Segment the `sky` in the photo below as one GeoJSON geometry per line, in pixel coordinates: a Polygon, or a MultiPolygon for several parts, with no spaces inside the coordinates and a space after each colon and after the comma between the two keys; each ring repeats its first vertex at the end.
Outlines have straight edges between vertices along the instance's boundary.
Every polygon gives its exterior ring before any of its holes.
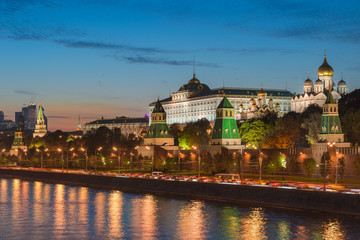
{"type": "Polygon", "coordinates": [[[261,84],[266,88],[285,89],[299,93],[303,91],[303,83],[309,71],[310,79],[317,80],[317,69],[322,63],[325,48],[328,62],[333,67],[335,84],[339,81],[342,73],[350,91],[360,87],[360,28],[359,1],[307,1],[269,0],[207,1],[184,0],[180,1],[92,0],[0,0],[0,110],[4,111],[6,118],[14,120],[14,113],[31,102],[38,104],[42,100],[48,120],[48,128],[52,131],[58,129],[69,131],[76,129],[79,114],[82,124],[102,117],[111,118],[118,116],[141,117],[148,113],[148,105],[159,97],[166,98],[193,77],[193,60],[195,56],[197,78],[211,88],[226,87],[239,87],[260,88],[261,84]]]}

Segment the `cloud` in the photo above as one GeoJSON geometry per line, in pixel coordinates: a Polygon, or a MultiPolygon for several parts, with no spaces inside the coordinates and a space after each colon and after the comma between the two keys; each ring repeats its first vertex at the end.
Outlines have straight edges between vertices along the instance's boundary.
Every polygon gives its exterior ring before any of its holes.
{"type": "Polygon", "coordinates": [[[30,91],[18,90],[13,90],[13,92],[20,94],[28,95],[32,95],[33,96],[38,94],[35,93],[30,91]]]}
{"type": "Polygon", "coordinates": [[[0,1],[0,37],[17,40],[45,40],[53,37],[66,36],[86,36],[80,29],[70,27],[66,25],[53,25],[40,23],[34,19],[37,19],[32,16],[38,14],[39,11],[47,12],[60,5],[51,0],[18,0],[14,1],[0,1]]]}
{"type": "Polygon", "coordinates": [[[50,115],[52,116],[47,116],[47,118],[54,119],[65,119],[70,118],[68,116],[64,116],[54,115],[50,115]]]}
{"type": "Polygon", "coordinates": [[[78,48],[99,49],[104,49],[117,50],[123,52],[132,52],[145,54],[164,53],[185,53],[184,51],[170,50],[161,49],[152,47],[137,47],[124,44],[119,44],[102,42],[92,41],[69,40],[56,40],[55,42],[70,48],[78,48]]]}
{"type": "MultiPolygon", "coordinates": [[[[119,60],[124,60],[129,63],[150,64],[172,65],[175,66],[192,66],[194,61],[190,60],[177,60],[165,58],[153,58],[141,56],[124,56],[120,57],[116,56],[115,58],[119,60]]],[[[195,66],[202,67],[216,68],[221,67],[217,64],[213,63],[197,62],[195,66]]]]}
{"type": "Polygon", "coordinates": [[[276,54],[290,54],[294,52],[294,51],[288,49],[276,48],[244,48],[238,49],[232,48],[234,49],[228,48],[209,48],[204,50],[205,51],[214,52],[218,52],[235,53],[243,55],[255,55],[267,53],[276,54]]]}

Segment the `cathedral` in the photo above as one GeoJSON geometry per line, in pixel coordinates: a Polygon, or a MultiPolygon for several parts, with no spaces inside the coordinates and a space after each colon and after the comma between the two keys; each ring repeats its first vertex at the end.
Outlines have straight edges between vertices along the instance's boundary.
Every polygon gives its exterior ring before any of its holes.
{"type": "Polygon", "coordinates": [[[348,91],[346,83],[343,78],[341,73],[341,80],[338,82],[337,89],[335,89],[335,85],[333,80],[333,76],[334,72],[332,67],[328,63],[325,54],[324,56],[324,60],[322,65],[318,69],[318,79],[314,82],[308,77],[304,82],[304,93],[294,96],[291,102],[291,110],[295,112],[301,113],[311,104],[316,104],[322,107],[325,103],[329,91],[331,91],[333,97],[335,102],[338,102],[342,95],[348,93],[348,91]]]}

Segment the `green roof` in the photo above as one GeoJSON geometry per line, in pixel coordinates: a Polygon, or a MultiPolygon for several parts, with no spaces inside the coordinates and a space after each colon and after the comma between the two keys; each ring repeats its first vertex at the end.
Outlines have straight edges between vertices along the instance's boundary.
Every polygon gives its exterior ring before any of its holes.
{"type": "Polygon", "coordinates": [[[233,108],[233,107],[232,105],[226,97],[224,97],[220,103],[217,108],[233,108]]]}
{"type": "Polygon", "coordinates": [[[327,97],[327,98],[325,102],[325,104],[335,104],[335,102],[332,94],[330,90],[327,97]]]}
{"type": "Polygon", "coordinates": [[[166,123],[167,122],[152,122],[152,123],[145,137],[146,138],[173,138],[173,137],[170,133],[168,126],[166,123]]]}

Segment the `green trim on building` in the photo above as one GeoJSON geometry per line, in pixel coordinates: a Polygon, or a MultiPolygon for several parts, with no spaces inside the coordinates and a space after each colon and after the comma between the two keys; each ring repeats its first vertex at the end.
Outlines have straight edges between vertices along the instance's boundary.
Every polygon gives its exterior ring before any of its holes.
{"type": "Polygon", "coordinates": [[[238,131],[236,122],[234,118],[217,118],[214,125],[212,139],[239,139],[239,133],[238,131]]]}
{"type": "Polygon", "coordinates": [[[235,118],[234,109],[232,105],[227,98],[228,97],[224,97],[218,106],[216,111],[217,115],[213,131],[212,139],[240,139],[235,118]],[[227,114],[229,113],[229,109],[232,109],[230,110],[232,114],[227,114]]]}
{"type": "Polygon", "coordinates": [[[152,123],[145,137],[146,138],[172,138],[174,137],[170,134],[169,129],[167,124],[162,122],[161,123],[157,122],[158,123],[152,123]]]}

